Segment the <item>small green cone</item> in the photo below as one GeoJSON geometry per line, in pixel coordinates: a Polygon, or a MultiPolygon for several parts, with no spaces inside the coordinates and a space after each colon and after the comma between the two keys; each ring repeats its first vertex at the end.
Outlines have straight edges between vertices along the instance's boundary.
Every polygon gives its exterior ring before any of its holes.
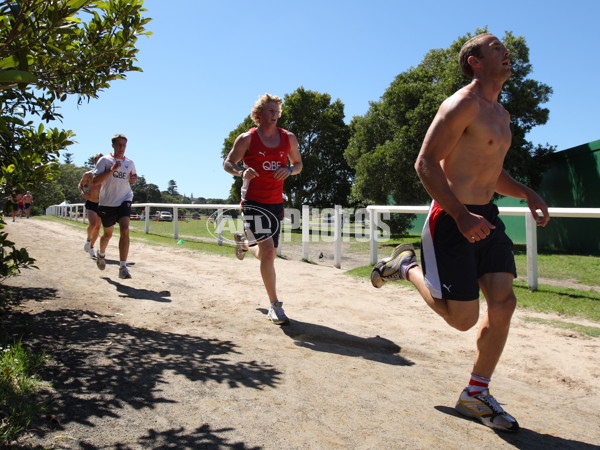
{"type": "Polygon", "coordinates": [[[177,244],[185,244],[185,241],[183,239],[179,239],[181,240],[178,240],[177,244]]]}

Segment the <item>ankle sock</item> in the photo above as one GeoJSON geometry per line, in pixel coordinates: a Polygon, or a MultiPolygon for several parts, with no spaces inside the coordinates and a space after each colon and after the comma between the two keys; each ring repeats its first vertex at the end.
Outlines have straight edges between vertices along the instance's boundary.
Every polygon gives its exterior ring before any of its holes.
{"type": "Polygon", "coordinates": [[[410,270],[418,265],[416,262],[412,262],[405,267],[403,267],[400,269],[404,272],[402,273],[404,281],[405,280],[408,280],[408,274],[410,270]]]}
{"type": "Polygon", "coordinates": [[[491,379],[480,376],[474,373],[473,372],[467,388],[469,395],[474,396],[482,392],[487,389],[491,379]]]}

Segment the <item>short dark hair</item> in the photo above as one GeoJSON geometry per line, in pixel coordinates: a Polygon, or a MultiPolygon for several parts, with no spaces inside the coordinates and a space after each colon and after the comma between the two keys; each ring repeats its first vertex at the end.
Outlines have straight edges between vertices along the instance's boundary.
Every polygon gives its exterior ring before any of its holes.
{"type": "Polygon", "coordinates": [[[127,142],[127,137],[125,135],[121,134],[115,134],[111,139],[112,144],[114,144],[115,143],[117,139],[125,139],[127,142]]]}
{"type": "Polygon", "coordinates": [[[477,58],[482,58],[481,42],[484,37],[491,36],[491,33],[484,33],[475,36],[466,41],[463,45],[459,53],[458,60],[462,71],[464,75],[470,78],[474,78],[474,73],[472,68],[468,61],[469,56],[474,56],[477,58]]]}

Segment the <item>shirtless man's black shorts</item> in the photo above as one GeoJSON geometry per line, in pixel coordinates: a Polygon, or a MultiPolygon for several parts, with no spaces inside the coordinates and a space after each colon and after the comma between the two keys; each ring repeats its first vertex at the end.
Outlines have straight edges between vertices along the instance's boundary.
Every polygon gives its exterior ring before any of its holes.
{"type": "Polygon", "coordinates": [[[497,206],[492,203],[485,205],[465,205],[468,210],[485,218],[495,227],[487,238],[473,243],[468,241],[460,232],[454,220],[437,203],[433,202],[423,229],[421,255],[422,267],[426,283],[433,297],[451,300],[474,300],[479,298],[479,289],[478,278],[487,273],[512,273],[516,278],[516,268],[514,258],[512,240],[505,234],[505,226],[500,218],[497,206]]]}

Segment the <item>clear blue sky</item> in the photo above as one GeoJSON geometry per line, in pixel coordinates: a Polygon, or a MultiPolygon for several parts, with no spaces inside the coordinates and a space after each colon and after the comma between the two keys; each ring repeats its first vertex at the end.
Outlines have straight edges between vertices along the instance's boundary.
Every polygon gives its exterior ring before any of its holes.
{"type": "Polygon", "coordinates": [[[146,16],[153,18],[147,28],[155,34],[138,40],[138,65],[145,71],[129,74],[126,81],[117,81],[97,99],[77,107],[75,100],[63,103],[64,122],[60,127],[75,131],[77,143],[68,149],[74,156],[74,163],[82,166],[93,153],[110,153],[110,137],[117,132],[129,137],[127,155],[134,160],[138,173],[165,191],[170,180],[176,180],[179,193],[210,198],[227,198],[233,178],[222,170],[221,151],[224,139],[248,114],[258,96],[267,92],[283,97],[301,87],[329,95],[344,102],[347,123],[354,116],[366,114],[370,101],[378,101],[397,74],[419,64],[428,51],[435,48],[446,48],[457,38],[484,25],[501,38],[506,30],[526,38],[534,71],[531,77],[552,87],[554,92],[549,102],[550,120],[546,125],[535,128],[527,138],[534,143],[556,145],[559,150],[600,139],[598,108],[600,101],[598,27],[600,0],[548,0],[543,3],[511,0],[502,2],[472,2],[377,0],[365,1],[339,0],[269,1],[145,0],[146,16]]]}

